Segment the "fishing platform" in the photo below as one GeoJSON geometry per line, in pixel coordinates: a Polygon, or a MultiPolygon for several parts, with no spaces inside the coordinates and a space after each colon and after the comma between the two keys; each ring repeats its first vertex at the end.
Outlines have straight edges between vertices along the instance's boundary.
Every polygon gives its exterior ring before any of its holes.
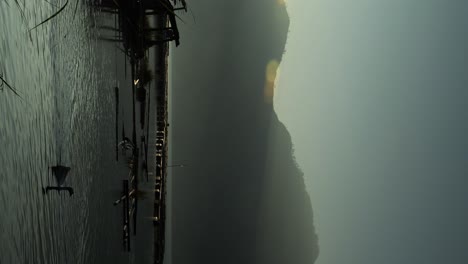
{"type": "MultiPolygon", "coordinates": [[[[156,127],[150,130],[148,121],[147,125],[148,129],[144,141],[144,166],[148,180],[148,175],[154,175],[154,207],[152,220],[154,228],[154,263],[161,264],[164,258],[166,207],[167,146],[168,136],[168,79],[167,72],[168,66],[169,42],[174,41],[176,47],[180,45],[180,36],[177,24],[177,11],[187,11],[187,5],[185,0],[98,0],[94,5],[100,12],[115,15],[115,26],[105,28],[115,33],[114,37],[105,40],[122,44],[122,50],[125,54],[125,58],[130,58],[133,102],[133,131],[131,140],[134,144],[133,155],[134,162],[127,178],[122,181],[122,190],[121,197],[114,204],[122,204],[122,236],[124,248],[130,252],[131,228],[135,236],[138,204],[138,168],[140,164],[138,160],[139,155],[135,124],[135,93],[140,99],[140,113],[146,108],[142,102],[146,101],[142,95],[138,96],[137,92],[146,93],[144,78],[145,64],[148,59],[149,49],[155,47],[155,70],[158,77],[155,87],[156,109],[156,127]],[[154,159],[150,161],[152,155],[148,155],[148,145],[156,146],[154,159]],[[149,163],[155,168],[155,173],[148,173],[149,163]]],[[[143,131],[143,124],[144,116],[140,116],[140,123],[143,131]]]]}

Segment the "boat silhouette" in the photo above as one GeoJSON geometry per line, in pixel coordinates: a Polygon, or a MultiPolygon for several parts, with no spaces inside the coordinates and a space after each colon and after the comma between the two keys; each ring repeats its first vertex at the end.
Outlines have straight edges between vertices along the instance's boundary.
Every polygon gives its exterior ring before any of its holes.
{"type": "Polygon", "coordinates": [[[48,186],[44,188],[43,189],[43,193],[46,194],[50,191],[53,190],[60,192],[63,191],[68,191],[68,192],[70,196],[74,194],[74,191],[72,187],[63,186],[66,178],[71,168],[66,166],[59,165],[55,166],[49,167],[50,170],[51,168],[52,174],[56,180],[56,186],[48,186]]]}

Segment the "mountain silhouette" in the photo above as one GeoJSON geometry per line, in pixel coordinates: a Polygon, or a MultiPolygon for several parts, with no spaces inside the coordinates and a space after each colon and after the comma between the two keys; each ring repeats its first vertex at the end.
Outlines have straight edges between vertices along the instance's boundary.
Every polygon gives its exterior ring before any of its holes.
{"type": "Polygon", "coordinates": [[[278,120],[272,103],[274,74],[284,52],[290,20],[285,7],[278,0],[234,1],[200,0],[190,6],[196,15],[196,24],[192,26],[181,26],[181,46],[174,50],[173,64],[172,105],[171,141],[174,160],[189,160],[190,167],[171,171],[172,182],[172,212],[171,233],[172,261],[177,264],[188,263],[314,263],[318,255],[318,244],[313,222],[313,214],[310,199],[306,191],[302,173],[295,162],[291,138],[285,126],[278,120]]]}

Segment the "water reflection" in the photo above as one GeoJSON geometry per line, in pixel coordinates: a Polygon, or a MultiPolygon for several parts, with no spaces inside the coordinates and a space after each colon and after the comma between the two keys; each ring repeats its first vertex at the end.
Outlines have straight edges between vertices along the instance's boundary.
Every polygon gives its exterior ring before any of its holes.
{"type": "Polygon", "coordinates": [[[108,205],[114,196],[114,190],[118,190],[120,182],[111,179],[119,173],[112,154],[114,146],[113,135],[104,132],[113,130],[114,123],[113,86],[113,54],[105,44],[97,41],[99,34],[93,25],[100,19],[89,7],[79,4],[74,16],[74,4],[70,4],[55,18],[28,33],[29,29],[55,12],[66,1],[23,1],[17,5],[12,1],[0,1],[0,30],[2,39],[0,49],[0,72],[8,83],[15,87],[23,100],[6,90],[0,91],[0,143],[2,150],[0,157],[0,209],[2,213],[0,220],[0,263],[102,263],[107,260],[116,263],[126,263],[133,257],[120,252],[119,213],[108,205]],[[75,188],[75,194],[70,198],[66,193],[44,196],[41,191],[42,186],[53,184],[53,178],[47,176],[48,167],[57,163],[60,157],[63,164],[72,167],[66,182],[75,188]]]}

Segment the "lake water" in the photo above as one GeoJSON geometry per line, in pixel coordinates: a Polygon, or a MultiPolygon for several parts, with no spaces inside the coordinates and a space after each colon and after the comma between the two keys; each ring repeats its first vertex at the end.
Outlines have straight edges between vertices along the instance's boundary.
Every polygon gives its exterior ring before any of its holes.
{"type": "Polygon", "coordinates": [[[128,171],[122,161],[115,162],[115,116],[114,91],[116,70],[115,51],[98,39],[99,35],[95,25],[100,23],[101,15],[80,3],[75,15],[75,2],[71,1],[61,14],[28,34],[28,30],[58,10],[66,1],[25,1],[18,6],[15,1],[0,1],[0,73],[6,81],[17,89],[22,98],[16,96],[4,86],[0,94],[0,143],[2,150],[0,157],[0,263],[135,263],[138,259],[137,255],[150,249],[141,249],[128,253],[123,251],[121,236],[121,208],[112,206],[112,202],[120,195],[121,181],[128,171]],[[56,184],[48,172],[48,167],[57,164],[60,159],[62,164],[72,168],[64,184],[74,188],[75,194],[69,198],[67,193],[51,192],[47,195],[43,195],[41,187],[56,184]]]}

